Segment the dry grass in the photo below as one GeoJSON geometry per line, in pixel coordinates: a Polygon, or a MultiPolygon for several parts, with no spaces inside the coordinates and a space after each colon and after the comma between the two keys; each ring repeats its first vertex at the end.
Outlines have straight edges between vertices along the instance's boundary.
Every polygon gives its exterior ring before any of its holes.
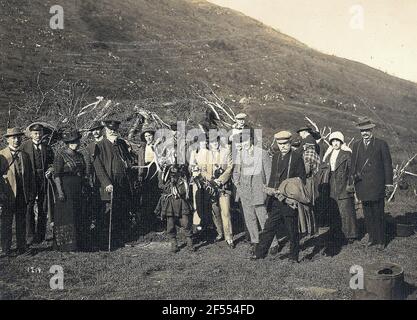
{"type": "MultiPolygon", "coordinates": [[[[1,12],[0,39],[4,45],[1,52],[3,85],[0,95],[0,111],[4,112],[9,103],[12,107],[12,124],[22,125],[15,107],[28,102],[27,96],[52,88],[63,78],[67,81],[87,80],[92,89],[90,103],[98,95],[121,103],[114,113],[125,125],[134,104],[152,109],[165,120],[185,119],[190,116],[195,122],[203,104],[195,99],[195,91],[206,95],[202,82],[210,85],[233,106],[248,113],[254,126],[263,126],[265,139],[280,129],[295,129],[303,124],[305,114],[318,122],[319,126],[327,125],[344,132],[348,138],[358,134],[354,128],[355,116],[370,114],[378,124],[377,134],[387,140],[392,148],[395,163],[405,158],[404,148],[411,152],[416,146],[414,113],[417,96],[416,84],[395,78],[361,64],[319,53],[253,20],[213,5],[180,0],[160,1],[131,0],[125,1],[106,0],[99,4],[91,0],[65,3],[66,25],[64,32],[54,32],[48,28],[49,10],[54,1],[33,0],[22,6],[18,0],[0,0],[1,12]],[[358,96],[371,103],[372,110],[359,101],[358,96]],[[40,71],[42,76],[39,89],[34,81],[40,71]],[[165,107],[167,102],[175,102],[172,107],[165,107]],[[248,102],[239,104],[243,97],[248,102]]],[[[240,241],[233,253],[224,244],[204,246],[194,253],[181,252],[175,256],[169,253],[165,241],[146,238],[133,246],[110,253],[62,253],[45,250],[34,255],[0,260],[0,298],[7,299],[311,299],[348,299],[353,296],[348,287],[350,265],[377,261],[390,261],[403,265],[408,283],[417,285],[416,237],[394,239],[383,253],[366,249],[359,243],[346,247],[332,259],[319,255],[295,265],[275,258],[252,262],[247,259],[248,245],[240,241]],[[65,290],[52,292],[49,287],[49,267],[57,264],[63,266],[65,274],[65,290]],[[39,267],[43,271],[39,274],[27,272],[27,267],[39,267]]],[[[416,198],[410,194],[397,196],[396,202],[387,206],[387,211],[397,217],[416,210],[416,198]]],[[[302,252],[304,257],[310,253],[311,247],[302,252]]],[[[45,103],[53,114],[52,104],[45,103]]],[[[48,117],[44,109],[42,117],[48,117]]]]}
{"type": "MultiPolygon", "coordinates": [[[[248,245],[241,240],[233,251],[222,243],[203,246],[194,254],[183,250],[175,255],[170,253],[168,243],[162,239],[149,235],[136,243],[134,247],[126,247],[109,254],[105,252],[91,253],[62,253],[45,250],[34,255],[0,260],[0,298],[7,299],[352,299],[352,293],[349,288],[349,268],[355,264],[362,265],[378,261],[388,261],[399,264],[404,268],[409,296],[408,299],[416,299],[414,291],[417,285],[417,259],[415,255],[417,248],[417,235],[407,238],[394,238],[383,253],[373,249],[366,249],[363,245],[366,239],[343,248],[341,252],[333,257],[327,257],[317,254],[311,260],[305,259],[299,264],[295,265],[275,257],[269,257],[261,261],[251,261],[247,259],[248,245]],[[64,266],[64,290],[50,290],[48,281],[52,275],[48,273],[50,267],[57,264],[64,266]],[[39,267],[43,271],[39,274],[27,272],[28,267],[39,267]]],[[[406,209],[415,207],[417,201],[400,195],[395,203],[387,206],[393,216],[401,216],[406,209]]],[[[302,252],[302,257],[306,258],[313,248],[309,247],[302,252]]]]}

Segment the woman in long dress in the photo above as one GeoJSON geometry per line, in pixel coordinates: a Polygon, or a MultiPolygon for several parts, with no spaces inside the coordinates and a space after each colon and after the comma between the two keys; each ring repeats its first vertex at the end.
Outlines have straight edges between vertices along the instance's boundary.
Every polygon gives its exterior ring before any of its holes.
{"type": "Polygon", "coordinates": [[[81,134],[77,131],[73,131],[63,134],[62,141],[67,145],[64,149],[57,153],[54,163],[54,179],[57,191],[57,201],[55,206],[54,225],[54,248],[60,251],[75,251],[81,249],[82,229],[83,195],[82,193],[86,167],[83,155],[78,151],[80,144],[81,134]]]}
{"type": "Polygon", "coordinates": [[[357,226],[356,215],[354,207],[354,195],[346,190],[351,163],[351,153],[344,143],[344,135],[340,132],[333,132],[329,138],[331,145],[324,157],[323,161],[327,163],[330,168],[329,185],[328,214],[330,226],[330,239],[331,246],[326,249],[334,251],[347,242],[352,243],[357,237],[357,226]]]}

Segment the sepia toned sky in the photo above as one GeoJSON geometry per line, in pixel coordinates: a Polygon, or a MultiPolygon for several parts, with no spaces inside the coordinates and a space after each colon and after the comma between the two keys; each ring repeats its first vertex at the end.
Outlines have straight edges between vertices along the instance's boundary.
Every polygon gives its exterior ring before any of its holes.
{"type": "Polygon", "coordinates": [[[237,10],[266,24],[304,43],[310,47],[325,53],[361,62],[401,78],[417,82],[417,0],[290,0],[209,0],[210,2],[237,10]]]}

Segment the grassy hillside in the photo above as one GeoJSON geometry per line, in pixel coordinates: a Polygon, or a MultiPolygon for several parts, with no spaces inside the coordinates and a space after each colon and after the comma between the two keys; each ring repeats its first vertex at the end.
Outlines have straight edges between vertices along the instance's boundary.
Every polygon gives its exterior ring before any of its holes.
{"type": "MultiPolygon", "coordinates": [[[[417,149],[416,120],[417,84],[396,78],[362,64],[320,53],[285,35],[239,13],[198,0],[0,0],[0,119],[1,133],[5,128],[8,107],[12,106],[12,124],[23,125],[36,118],[49,120],[67,102],[56,99],[71,88],[71,82],[78,83],[74,88],[86,94],[85,98],[70,102],[84,105],[102,96],[120,104],[112,110],[115,118],[131,121],[132,107],[137,104],[156,111],[167,121],[190,118],[194,124],[205,107],[197,95],[209,96],[211,88],[231,106],[248,113],[253,124],[263,127],[267,138],[280,129],[295,129],[303,124],[305,114],[317,121],[320,126],[329,125],[335,130],[342,130],[348,138],[358,134],[353,125],[358,115],[369,115],[378,123],[377,134],[389,140],[395,162],[417,149]],[[61,3],[65,11],[65,30],[49,29],[50,6],[61,3]],[[18,107],[32,103],[42,106],[38,114],[17,112],[18,107]],[[64,84],[56,88],[62,79],[64,84]]],[[[407,294],[409,299],[416,299],[417,274],[416,263],[417,236],[392,239],[384,252],[365,248],[367,237],[345,248],[335,257],[325,257],[318,253],[325,237],[321,234],[315,238],[302,240],[302,262],[295,266],[277,256],[261,261],[248,261],[249,244],[243,242],[243,233],[233,226],[237,248],[232,252],[223,244],[200,243],[196,253],[181,252],[174,256],[168,252],[167,239],[152,233],[141,238],[134,245],[110,253],[64,253],[53,251],[50,245],[36,247],[29,255],[0,260],[0,299],[316,299],[351,299],[353,294],[349,287],[349,268],[355,264],[363,265],[371,261],[391,261],[404,267],[407,294]],[[50,265],[63,265],[65,276],[65,290],[50,290],[50,265]],[[40,273],[32,273],[30,268],[39,268],[40,273]]],[[[411,188],[406,191],[400,190],[395,201],[386,205],[391,218],[390,227],[408,215],[416,223],[416,199],[411,188]]],[[[359,220],[360,229],[363,234],[363,219],[359,220]]],[[[235,218],[241,213],[232,212],[235,218]]]]}
{"type": "Polygon", "coordinates": [[[0,107],[3,114],[10,104],[14,108],[25,101],[30,94],[52,88],[60,79],[85,81],[91,88],[91,99],[99,95],[122,102],[122,106],[143,101],[150,103],[167,117],[186,114],[191,106],[201,106],[192,88],[196,87],[204,93],[205,82],[231,105],[250,114],[254,124],[265,126],[267,136],[282,128],[294,129],[303,124],[303,115],[311,116],[322,126],[328,124],[334,129],[342,129],[348,137],[358,133],[352,127],[358,115],[369,115],[379,124],[378,133],[387,138],[396,151],[412,148],[417,143],[414,114],[417,101],[417,84],[396,78],[362,64],[320,53],[287,36],[237,12],[197,0],[103,0],[99,1],[85,0],[61,1],[65,15],[65,30],[53,30],[49,28],[49,8],[60,1],[38,0],[0,0],[0,44],[1,78],[0,107]],[[162,106],[166,102],[175,102],[170,107],[162,106]]]}

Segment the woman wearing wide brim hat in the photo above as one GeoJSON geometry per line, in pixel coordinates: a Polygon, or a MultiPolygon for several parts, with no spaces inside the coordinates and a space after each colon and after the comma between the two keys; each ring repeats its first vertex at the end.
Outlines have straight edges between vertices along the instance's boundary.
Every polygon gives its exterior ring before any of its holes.
{"type": "Polygon", "coordinates": [[[141,131],[140,136],[140,140],[143,142],[147,142],[145,138],[145,134],[147,133],[151,133],[154,137],[156,130],[153,125],[148,124],[144,124],[141,131]]]}
{"type": "Polygon", "coordinates": [[[81,133],[77,130],[72,130],[74,131],[64,132],[62,134],[62,138],[61,140],[68,145],[71,144],[79,144],[80,141],[82,137],[81,133]]]}
{"type": "Polygon", "coordinates": [[[62,140],[66,145],[62,150],[57,153],[54,163],[54,179],[57,191],[57,199],[55,207],[54,224],[54,247],[60,251],[74,251],[83,249],[83,239],[85,235],[85,226],[83,223],[83,211],[84,205],[83,188],[86,171],[86,165],[83,155],[78,151],[82,135],[76,130],[62,133],[62,140]]]}
{"type": "Polygon", "coordinates": [[[161,221],[155,216],[154,211],[157,205],[161,193],[158,186],[158,178],[155,149],[156,147],[154,137],[156,130],[152,124],[145,123],[142,128],[140,135],[140,139],[142,142],[137,153],[138,157],[138,180],[140,187],[138,199],[141,199],[140,203],[141,209],[138,217],[139,223],[144,232],[155,231],[163,231],[161,221]]]}
{"type": "Polygon", "coordinates": [[[329,240],[332,242],[327,245],[326,253],[333,255],[337,253],[336,251],[344,244],[353,242],[358,237],[356,216],[354,208],[354,197],[353,193],[348,193],[346,189],[348,182],[351,165],[351,153],[342,147],[345,141],[344,136],[341,131],[335,131],[328,137],[331,144],[331,151],[327,152],[323,160],[330,168],[329,181],[328,217],[330,226],[329,235],[329,240]]]}

